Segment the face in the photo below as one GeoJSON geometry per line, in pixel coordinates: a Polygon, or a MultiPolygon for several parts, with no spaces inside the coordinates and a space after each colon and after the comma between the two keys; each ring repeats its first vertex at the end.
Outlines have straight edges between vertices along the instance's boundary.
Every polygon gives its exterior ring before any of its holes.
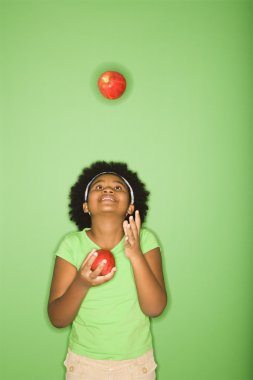
{"type": "Polygon", "coordinates": [[[84,212],[89,212],[93,215],[108,213],[113,213],[118,215],[124,217],[128,214],[132,214],[134,210],[134,206],[130,204],[130,198],[128,186],[124,182],[121,178],[115,175],[111,174],[103,174],[95,179],[91,185],[89,189],[88,197],[88,201],[83,204],[84,212]]]}

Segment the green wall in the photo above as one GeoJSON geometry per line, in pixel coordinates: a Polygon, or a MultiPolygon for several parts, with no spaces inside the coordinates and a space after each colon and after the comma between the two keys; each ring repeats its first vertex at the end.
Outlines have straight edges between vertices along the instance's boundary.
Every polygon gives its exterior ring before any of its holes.
{"type": "Polygon", "coordinates": [[[249,2],[193,1],[34,1],[1,1],[1,46],[3,59],[1,65],[2,130],[1,134],[2,176],[1,196],[2,206],[2,301],[1,377],[5,380],[64,380],[63,360],[66,352],[69,329],[58,330],[52,327],[47,318],[46,307],[54,260],[53,252],[61,238],[76,227],[68,220],[68,192],[83,167],[98,159],[126,161],[138,173],[152,193],[147,226],[156,232],[162,244],[164,271],[170,301],[163,315],[152,320],[158,380],[249,380],[253,378],[252,363],[252,216],[252,165],[250,159],[252,147],[252,111],[252,6],[249,2]],[[108,69],[115,69],[124,73],[129,84],[125,95],[117,101],[108,101],[99,95],[96,84],[99,74],[108,69]]]}

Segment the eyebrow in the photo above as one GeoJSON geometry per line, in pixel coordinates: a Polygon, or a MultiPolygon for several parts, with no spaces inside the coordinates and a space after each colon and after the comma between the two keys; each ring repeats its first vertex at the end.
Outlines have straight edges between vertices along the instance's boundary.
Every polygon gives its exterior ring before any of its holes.
{"type": "MultiPolygon", "coordinates": [[[[122,185],[126,188],[127,188],[127,186],[124,182],[119,180],[111,181],[114,183],[118,183],[122,185]]],[[[96,184],[101,182],[105,182],[105,180],[96,180],[98,181],[94,181],[94,183],[92,183],[91,187],[92,187],[96,184]]]]}

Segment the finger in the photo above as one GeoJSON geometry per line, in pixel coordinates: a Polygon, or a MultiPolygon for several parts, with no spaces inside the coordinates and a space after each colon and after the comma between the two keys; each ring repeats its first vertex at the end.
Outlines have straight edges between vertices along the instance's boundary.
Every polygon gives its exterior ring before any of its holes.
{"type": "Polygon", "coordinates": [[[133,235],[132,233],[130,223],[129,225],[127,221],[124,221],[123,225],[125,236],[125,247],[131,247],[131,243],[132,245],[134,241],[133,239],[133,235]]]}
{"type": "Polygon", "coordinates": [[[130,216],[129,221],[131,226],[132,232],[134,236],[135,239],[139,238],[138,237],[138,231],[136,223],[133,217],[134,216],[130,216]]]}
{"type": "Polygon", "coordinates": [[[96,258],[98,254],[97,255],[96,249],[93,249],[86,257],[83,262],[81,266],[81,269],[83,269],[83,267],[84,267],[87,262],[89,267],[90,264],[90,267],[96,258]]]}
{"type": "Polygon", "coordinates": [[[128,241],[131,245],[134,244],[135,240],[134,234],[133,233],[132,228],[130,224],[128,224],[127,227],[127,233],[128,241]]]}
{"type": "Polygon", "coordinates": [[[105,258],[104,260],[102,260],[94,271],[91,271],[90,277],[95,278],[99,275],[105,265],[107,261],[105,258]]]}
{"type": "Polygon", "coordinates": [[[125,236],[124,244],[125,248],[130,248],[131,246],[131,244],[130,244],[128,236],[125,236]]]}
{"type": "Polygon", "coordinates": [[[141,224],[141,220],[139,210],[136,210],[135,213],[135,221],[138,232],[139,235],[140,232],[141,224]]]}
{"type": "Polygon", "coordinates": [[[87,261],[86,266],[86,267],[89,271],[92,265],[96,259],[98,255],[98,254],[96,251],[94,252],[93,253],[87,261]]]}
{"type": "Polygon", "coordinates": [[[96,282],[97,284],[101,284],[108,281],[114,277],[116,271],[116,267],[113,267],[111,271],[107,274],[103,276],[99,276],[96,278],[96,282]]]}
{"type": "Polygon", "coordinates": [[[128,222],[125,220],[123,223],[123,227],[125,235],[126,238],[127,236],[128,231],[127,228],[128,222]]]}

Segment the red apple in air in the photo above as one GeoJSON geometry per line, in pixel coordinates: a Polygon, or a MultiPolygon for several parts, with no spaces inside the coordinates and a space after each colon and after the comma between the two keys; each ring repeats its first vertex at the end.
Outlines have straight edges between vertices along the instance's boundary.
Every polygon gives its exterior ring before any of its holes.
{"type": "Polygon", "coordinates": [[[112,269],[115,265],[115,260],[113,254],[109,251],[104,250],[100,249],[102,250],[97,250],[98,254],[97,258],[96,258],[91,267],[91,270],[94,271],[100,263],[102,260],[106,259],[107,261],[99,275],[101,275],[103,276],[111,272],[112,269]]]}
{"type": "Polygon", "coordinates": [[[126,86],[126,81],[123,75],[115,71],[106,71],[99,77],[98,82],[98,86],[100,91],[103,96],[111,100],[117,99],[118,98],[124,93],[126,86]]]}

